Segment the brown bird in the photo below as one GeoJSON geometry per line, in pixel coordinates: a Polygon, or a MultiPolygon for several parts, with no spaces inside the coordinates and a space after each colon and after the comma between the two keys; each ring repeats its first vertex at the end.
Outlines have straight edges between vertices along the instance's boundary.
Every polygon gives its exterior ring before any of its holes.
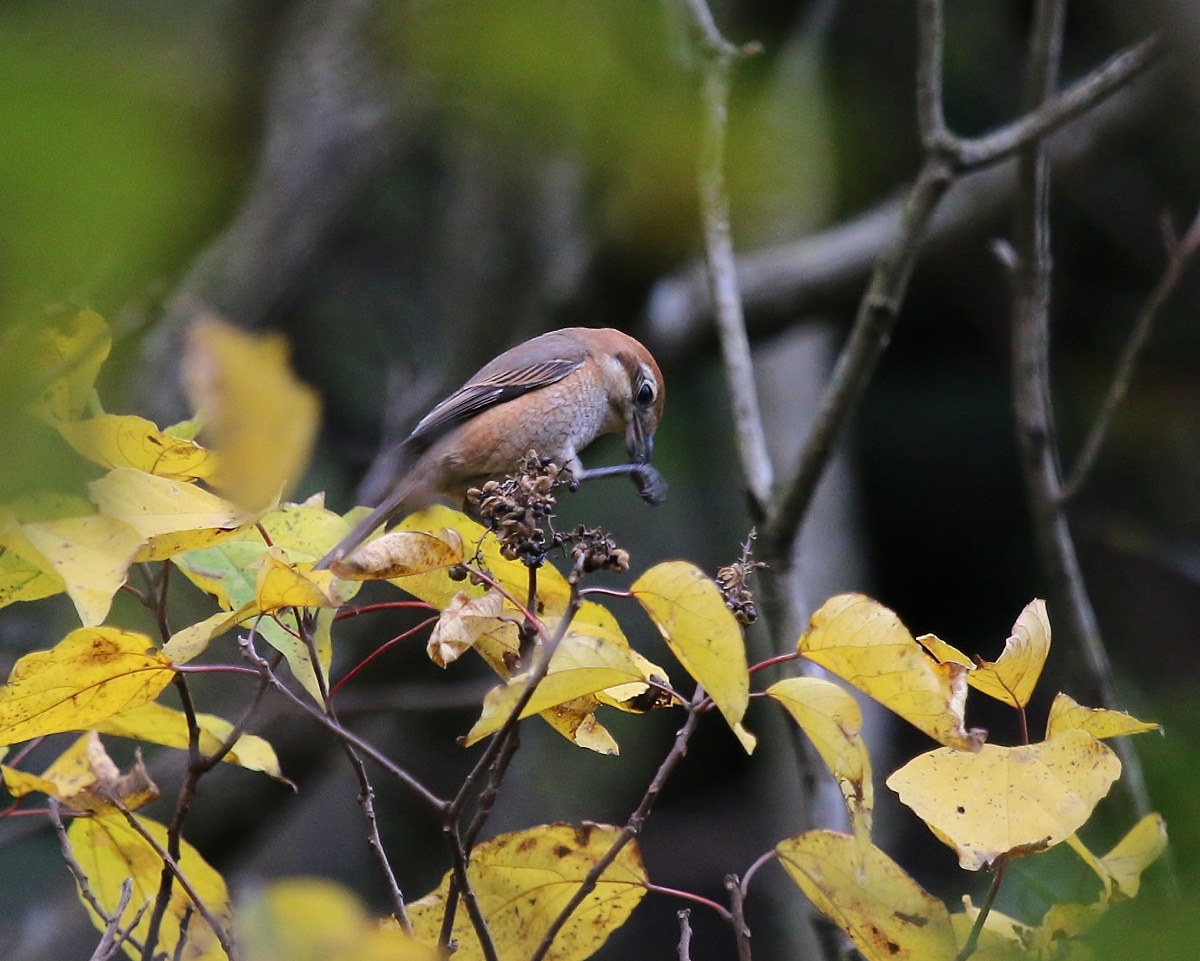
{"type": "Polygon", "coordinates": [[[549,332],[513,347],[487,364],[460,388],[431,410],[401,444],[401,463],[410,465],[383,501],[316,566],[324,569],[354,551],[379,525],[398,513],[408,513],[438,501],[460,507],[467,489],[514,471],[530,449],[570,470],[575,481],[612,476],[631,476],[645,501],[656,505],[664,499],[667,484],[649,463],[664,401],[661,372],[651,354],[639,341],[617,330],[575,327],[549,332]],[[631,463],[584,470],[577,454],[600,435],[622,433],[631,463]]]}

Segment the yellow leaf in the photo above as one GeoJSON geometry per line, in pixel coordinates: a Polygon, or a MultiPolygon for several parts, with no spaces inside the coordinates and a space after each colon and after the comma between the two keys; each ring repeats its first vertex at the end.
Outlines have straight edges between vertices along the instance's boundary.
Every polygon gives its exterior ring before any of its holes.
{"type": "Polygon", "coordinates": [[[391,531],[361,546],[347,557],[335,563],[332,568],[339,577],[356,580],[401,578],[446,568],[464,562],[464,547],[461,535],[452,528],[444,528],[440,534],[416,530],[397,530],[391,531]]]}
{"type": "Polygon", "coordinates": [[[244,961],[439,961],[440,957],[435,947],[421,944],[403,933],[398,927],[381,925],[369,915],[353,893],[336,882],[315,878],[291,878],[271,883],[247,903],[239,904],[239,943],[244,961]]]}
{"type": "Polygon", "coordinates": [[[938,663],[951,663],[959,665],[970,671],[975,669],[975,663],[958,649],[932,634],[926,634],[915,637],[916,641],[931,654],[938,663]]]}
{"type": "Polygon", "coordinates": [[[1075,835],[1066,841],[1098,876],[1105,888],[1104,902],[1113,902],[1135,897],[1140,889],[1141,874],[1160,857],[1167,847],[1166,821],[1156,812],[1142,818],[1112,850],[1102,858],[1097,858],[1075,835]]]}
{"type": "Polygon", "coordinates": [[[34,790],[57,798],[78,814],[115,809],[112,799],[117,799],[131,811],[159,797],[158,789],[151,779],[138,751],[135,762],[128,773],[122,774],[105,750],[97,732],[93,730],[81,736],[42,773],[41,777],[4,767],[4,781],[13,796],[22,796],[34,790]]]}
{"type": "Polygon", "coordinates": [[[94,395],[93,386],[100,369],[111,349],[111,335],[105,322],[96,312],[86,309],[74,309],[69,316],[43,331],[32,363],[36,377],[51,377],[36,403],[52,419],[69,420],[82,416],[89,410],[94,395]]]}
{"type": "Polygon", "coordinates": [[[833,774],[845,800],[855,832],[865,840],[869,839],[874,800],[870,761],[862,735],[862,716],[858,704],[850,694],[831,682],[819,678],[793,677],[775,683],[765,692],[786,708],[813,744],[833,774]]]}
{"type": "Polygon", "coordinates": [[[113,596],[125,581],[129,564],[144,543],[144,538],[124,521],[101,515],[90,515],[25,524],[23,528],[26,537],[61,578],[84,626],[100,625],[108,616],[113,596]]]}
{"type": "Polygon", "coordinates": [[[1104,914],[1107,906],[1102,901],[1087,905],[1066,902],[1052,905],[1045,914],[1040,925],[1032,931],[1027,939],[1028,951],[1026,955],[1049,961],[1092,961],[1094,955],[1081,940],[1104,914]]]}
{"type": "Polygon", "coordinates": [[[1051,706],[1047,720],[1046,739],[1067,730],[1077,729],[1086,731],[1094,737],[1101,739],[1118,736],[1161,731],[1161,726],[1155,723],[1141,721],[1124,712],[1098,708],[1088,708],[1080,705],[1069,696],[1059,692],[1051,706]]]}
{"type": "MultiPolygon", "coordinates": [[[[580,827],[556,823],[499,836],[475,847],[467,874],[501,961],[519,961],[531,955],[556,917],[577,890],[586,875],[619,837],[620,828],[586,823],[580,827]]],[[[635,842],[629,842],[600,877],[597,886],[569,918],[546,955],[547,961],[581,961],[591,956],[626,919],[645,894],[646,877],[635,842]]],[[[417,939],[435,944],[440,930],[450,878],[449,872],[435,892],[407,906],[417,939]]],[[[484,955],[465,910],[460,902],[452,934],[459,946],[454,961],[481,961],[484,955]]]]}
{"type": "MultiPolygon", "coordinates": [[[[992,908],[988,914],[979,938],[976,952],[970,956],[978,961],[1029,961],[1031,955],[1027,946],[1034,936],[1034,929],[992,908]]],[[[964,911],[951,914],[951,923],[958,945],[965,944],[978,917],[979,911],[974,905],[970,896],[962,896],[964,911]]]]}
{"type": "MultiPolygon", "coordinates": [[[[478,548],[479,559],[495,581],[509,594],[524,603],[528,589],[528,569],[521,561],[510,561],[501,556],[497,539],[481,525],[461,513],[438,504],[403,519],[392,531],[420,531],[447,541],[452,537],[445,532],[452,531],[461,538],[468,563],[475,563],[475,553],[478,548]]],[[[392,579],[390,583],[442,610],[460,590],[472,598],[482,596],[489,587],[453,580],[447,568],[443,568],[392,579]]],[[[538,570],[538,610],[532,612],[543,619],[560,617],[566,610],[570,599],[570,588],[562,574],[548,564],[538,570]]]]}
{"type": "Polygon", "coordinates": [[[715,583],[696,567],[686,562],[674,561],[659,564],[649,569],[632,584],[631,592],[647,612],[680,662],[712,699],[748,753],[753,751],[756,739],[741,725],[749,699],[749,677],[742,628],[726,606],[715,583]]]}
{"type": "Polygon", "coordinates": [[[188,395],[204,420],[206,434],[221,457],[211,481],[215,487],[248,511],[259,511],[272,505],[291,489],[308,463],[319,420],[319,402],[316,392],[296,378],[290,366],[290,351],[285,338],[276,333],[260,334],[246,332],[213,316],[194,321],[189,328],[182,367],[188,395]]]}
{"type": "Polygon", "coordinates": [[[287,553],[277,545],[266,550],[260,558],[255,594],[258,612],[267,613],[284,608],[338,607],[343,602],[334,588],[334,574],[330,571],[312,571],[312,563],[298,564],[290,562],[287,553]]]}
{"type": "Polygon", "coordinates": [[[162,651],[165,657],[174,665],[187,664],[206,650],[211,640],[235,626],[239,620],[237,616],[221,611],[197,623],[176,631],[163,646],[162,651]]]}
{"type": "Polygon", "coordinates": [[[847,933],[868,961],[951,961],[957,953],[947,910],[940,900],[931,896],[876,846],[860,842],[856,837],[825,830],[814,830],[779,843],[776,847],[782,865],[814,905],[847,933]]]}
{"type": "Polygon", "coordinates": [[[812,617],[808,628],[799,640],[800,653],[865,693],[940,743],[963,750],[976,750],[983,739],[981,732],[968,732],[963,725],[966,692],[965,669],[957,663],[936,663],[928,657],[893,612],[864,595],[842,594],[829,599],[812,617]]]}
{"type": "MultiPolygon", "coordinates": [[[[63,592],[66,584],[46,559],[39,556],[36,561],[12,549],[6,542],[6,534],[0,534],[0,608],[16,602],[37,600],[63,592]]],[[[28,554],[39,554],[29,543],[28,554]]],[[[4,522],[0,520],[0,528],[4,522]]]]}
{"type": "Polygon", "coordinates": [[[1051,634],[1045,603],[1042,599],[1034,599],[1021,613],[999,659],[995,663],[979,659],[977,668],[968,675],[967,680],[972,687],[1015,708],[1022,708],[1026,706],[1039,678],[1049,651],[1051,634]]]}
{"type": "Polygon", "coordinates": [[[73,631],[52,650],[28,654],[17,661],[5,686],[0,688],[0,743],[15,743],[48,734],[84,729],[126,709],[154,700],[175,674],[170,664],[145,635],[110,627],[92,627],[73,631]]]}
{"type": "MultiPolygon", "coordinates": [[[[593,625],[571,625],[551,659],[549,671],[519,716],[524,718],[617,685],[642,681],[643,677],[640,669],[620,643],[593,625]]],[[[507,684],[489,691],[485,699],[481,716],[463,741],[468,747],[502,727],[528,683],[524,675],[518,675],[507,684]]]]}
{"type": "MultiPolygon", "coordinates": [[[[186,750],[189,744],[189,734],[185,714],[156,702],[129,709],[95,724],[95,730],[103,733],[186,750]]],[[[223,760],[250,770],[260,771],[278,780],[290,783],[282,775],[276,755],[270,744],[262,738],[251,734],[242,734],[223,760]]],[[[233,732],[233,724],[212,714],[196,713],[196,720],[200,730],[199,748],[206,755],[213,755],[233,732]]]]}
{"type": "Polygon", "coordinates": [[[131,468],[119,468],[88,485],[101,514],[121,519],[149,542],[135,557],[136,561],[163,560],[175,554],[211,546],[228,537],[251,518],[230,503],[203,489],[175,479],[159,477],[131,468]]]}
{"type": "Polygon", "coordinates": [[[1070,837],[1088,818],[1120,773],[1121,763],[1108,747],[1083,731],[1071,730],[1043,742],[1016,748],[985,744],[977,754],[943,748],[921,755],[892,774],[886,783],[922,818],[938,838],[956,850],[962,868],[977,871],[1003,854],[1018,856],[1044,850],[1070,837]]]}
{"type": "MultiPolygon", "coordinates": [[[[118,812],[106,812],[95,816],[75,819],[68,828],[68,837],[74,853],[94,895],[107,914],[114,914],[119,903],[122,882],[127,878],[132,881],[132,898],[121,916],[123,925],[131,922],[138,909],[146,902],[153,904],[158,891],[164,863],[158,853],[118,812]]],[[[176,881],[162,924],[157,949],[172,958],[179,939],[181,922],[185,915],[190,915],[182,958],[212,960],[225,957],[208,922],[197,911],[189,910],[190,898],[176,881]]],[[[225,882],[188,842],[181,841],[181,854],[177,862],[182,873],[223,929],[229,930],[232,921],[225,882]]],[[[163,825],[145,818],[137,818],[138,822],[164,851],[167,845],[167,832],[163,825]]],[[[133,937],[143,941],[149,928],[151,911],[146,911],[133,929],[133,937]]],[[[88,908],[89,915],[98,929],[103,930],[106,923],[88,908]]],[[[126,943],[126,949],[132,958],[140,958],[142,953],[126,943]]]]}
{"type": "Polygon", "coordinates": [[[211,475],[217,463],[214,455],[189,439],[182,439],[159,430],[150,420],[132,415],[102,414],[85,420],[57,421],[54,426],[67,442],[81,455],[107,469],[128,467],[156,475],[186,481],[205,478],[211,475]]]}
{"type": "Polygon", "coordinates": [[[428,657],[438,666],[444,668],[474,646],[477,640],[486,632],[503,632],[511,636],[513,654],[518,654],[517,626],[510,620],[501,620],[499,616],[503,608],[504,600],[499,591],[491,590],[479,598],[472,599],[460,591],[442,612],[431,633],[427,646],[428,657]]]}
{"type": "Polygon", "coordinates": [[[619,746],[608,730],[596,720],[595,712],[601,702],[594,695],[588,695],[558,704],[540,713],[539,717],[546,721],[551,727],[578,747],[604,755],[615,756],[619,754],[619,746]]]}

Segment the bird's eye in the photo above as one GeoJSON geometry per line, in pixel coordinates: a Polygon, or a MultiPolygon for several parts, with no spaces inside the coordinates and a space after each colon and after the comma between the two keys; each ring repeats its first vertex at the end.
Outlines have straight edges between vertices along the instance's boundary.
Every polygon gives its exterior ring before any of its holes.
{"type": "Polygon", "coordinates": [[[652,404],[655,397],[655,393],[653,385],[649,381],[644,381],[641,385],[637,392],[636,401],[639,406],[646,407],[652,404]]]}

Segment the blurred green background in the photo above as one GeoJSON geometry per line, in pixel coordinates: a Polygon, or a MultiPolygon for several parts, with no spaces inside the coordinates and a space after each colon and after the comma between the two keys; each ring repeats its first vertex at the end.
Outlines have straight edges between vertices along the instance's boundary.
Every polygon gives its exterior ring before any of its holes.
{"type": "MultiPolygon", "coordinates": [[[[563,524],[601,523],[633,552],[634,569],[682,556],[713,570],[735,558],[749,526],[711,323],[694,312],[669,325],[664,280],[686,281],[701,249],[695,175],[700,116],[699,78],[689,34],[674,0],[153,0],[8,0],[0,23],[0,333],[39,322],[63,302],[95,308],[114,326],[118,343],[100,384],[105,407],[171,421],[183,414],[175,365],[180,327],[205,304],[245,327],[287,332],[301,373],[325,398],[323,439],[301,494],[327,489],[331,506],[348,508],[379,446],[402,436],[428,407],[500,349],[555,325],[618,326],[644,338],[662,362],[669,393],[655,458],[672,486],[668,505],[651,512],[621,483],[585,490],[562,506],[563,524]]],[[[1008,236],[1008,193],[999,181],[980,197],[947,205],[955,229],[922,257],[894,340],[810,521],[799,571],[811,608],[836,590],[867,590],[918,632],[933,631],[965,650],[994,657],[1022,605],[1044,592],[1017,466],[1010,392],[1007,279],[988,242],[1008,236]]],[[[1196,910],[1200,573],[1200,268],[1191,269],[1164,309],[1095,473],[1070,515],[1125,707],[1166,725],[1166,737],[1140,740],[1152,796],[1171,830],[1177,884],[1156,867],[1139,901],[1114,909],[1098,942],[1104,957],[1190,958],[1196,910]]],[[[1200,203],[1200,11],[1183,0],[1072,4],[1063,67],[1068,80],[1156,30],[1168,39],[1166,62],[1098,114],[1071,125],[1057,140],[1053,201],[1055,411],[1070,462],[1102,396],[1117,352],[1164,264],[1163,218],[1183,231],[1200,203]]],[[[727,155],[736,247],[755,256],[781,252],[895,198],[920,164],[913,109],[914,3],[891,0],[858,3],[731,0],[714,8],[727,36],[764,46],[735,73],[727,155]]],[[[337,754],[279,706],[263,711],[258,729],[278,744],[299,796],[241,771],[214,772],[189,819],[187,836],[239,887],[282,873],[329,873],[384,906],[365,848],[351,778],[337,754]]],[[[708,724],[665,794],[643,842],[654,880],[724,900],[722,881],[797,826],[787,751],[742,757],[730,735],[708,724]]],[[[788,463],[866,279],[831,242],[828,263],[794,267],[801,294],[747,303],[773,449],[788,463]]],[[[493,826],[500,831],[555,819],[624,820],[671,740],[672,717],[610,719],[622,758],[587,756],[533,724],[493,826]]],[[[469,725],[485,672],[436,672],[416,648],[390,656],[354,691],[361,728],[442,790],[458,784],[471,756],[452,743],[469,725]]],[[[0,820],[0,957],[83,957],[95,942],[41,819],[0,820]]],[[[964,135],[992,129],[1016,113],[1030,4],[949,2],[945,92],[950,125],[964,135]]],[[[15,334],[0,362],[0,494],[81,489],[90,473],[25,413],[26,382],[15,334]]],[[[910,814],[880,797],[881,843],[927,886],[950,899],[984,890],[910,814]]],[[[438,833],[410,800],[381,784],[385,829],[406,893],[423,895],[446,867],[438,833]]],[[[1001,906],[1035,922],[1050,898],[1079,896],[1082,869],[1058,855],[1017,865],[1001,906]]],[[[772,868],[752,889],[750,921],[761,958],[783,956],[801,896],[772,868]]],[[[52,601],[0,610],[0,668],[72,627],[69,608],[52,601]]],[[[652,896],[602,954],[664,957],[674,950],[676,902],[652,896]]],[[[1078,658],[1063,637],[1033,707],[1035,728],[1057,689],[1084,696],[1078,658]]],[[[871,734],[877,775],[928,745],[880,719],[871,734]]],[[[1084,836],[1102,851],[1133,822],[1128,803],[1117,795],[1084,836]]],[[[354,625],[337,653],[344,669],[404,625],[354,625]]],[[[702,958],[734,957],[732,940],[720,923],[694,911],[702,958]]],[[[619,610],[633,640],[656,660],[667,657],[647,623],[619,610]]],[[[232,712],[246,692],[199,684],[205,706],[232,712]]],[[[972,720],[1011,740],[1015,724],[974,704],[972,720]]],[[[198,594],[178,587],[178,620],[207,613],[198,594]]],[[[749,726],[783,743],[779,722],[755,705],[749,726]]],[[[167,752],[153,757],[166,786],[181,767],[167,752]]],[[[137,627],[141,612],[121,602],[113,620],[137,627]]]]}

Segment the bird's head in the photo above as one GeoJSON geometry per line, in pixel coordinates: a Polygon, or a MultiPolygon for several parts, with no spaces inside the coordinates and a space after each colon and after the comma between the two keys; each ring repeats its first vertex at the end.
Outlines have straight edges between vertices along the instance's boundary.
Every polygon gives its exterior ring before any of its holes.
{"type": "Polygon", "coordinates": [[[665,393],[661,372],[651,353],[637,340],[615,329],[597,329],[587,331],[589,346],[604,371],[611,405],[616,421],[615,427],[623,432],[627,451],[632,463],[645,464],[650,463],[655,433],[663,412],[665,393]]]}

